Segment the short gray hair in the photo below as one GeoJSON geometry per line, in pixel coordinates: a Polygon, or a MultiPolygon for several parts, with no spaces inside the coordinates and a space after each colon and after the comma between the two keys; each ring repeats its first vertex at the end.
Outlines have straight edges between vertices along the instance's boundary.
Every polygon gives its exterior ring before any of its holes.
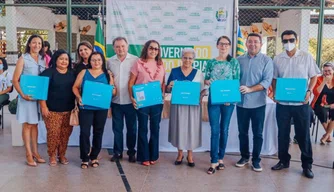
{"type": "Polygon", "coordinates": [[[184,48],[182,51],[181,58],[182,60],[182,58],[184,55],[184,54],[188,53],[192,53],[193,55],[193,59],[195,60],[196,55],[194,49],[190,48],[184,48]]]}

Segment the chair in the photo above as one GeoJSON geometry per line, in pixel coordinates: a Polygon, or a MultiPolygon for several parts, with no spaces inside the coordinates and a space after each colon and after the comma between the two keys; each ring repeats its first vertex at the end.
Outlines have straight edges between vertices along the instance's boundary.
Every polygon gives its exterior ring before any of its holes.
{"type": "Polygon", "coordinates": [[[4,106],[9,104],[10,102],[10,100],[8,100],[4,101],[1,105],[0,103],[1,117],[1,123],[0,121],[1,124],[3,130],[4,128],[4,112],[3,108],[4,106]]]}

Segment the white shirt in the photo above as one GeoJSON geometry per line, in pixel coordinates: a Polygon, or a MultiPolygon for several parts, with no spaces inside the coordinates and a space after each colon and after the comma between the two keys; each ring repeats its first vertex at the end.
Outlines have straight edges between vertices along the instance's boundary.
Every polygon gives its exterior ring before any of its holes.
{"type": "Polygon", "coordinates": [[[7,71],[4,71],[0,76],[0,91],[6,90],[8,87],[12,86],[12,74],[7,71]]]}
{"type": "MultiPolygon", "coordinates": [[[[297,50],[294,56],[290,57],[287,55],[286,51],[285,51],[278,55],[274,58],[274,79],[281,78],[303,78],[308,80],[313,77],[319,75],[320,71],[316,63],[311,54],[308,53],[300,50],[297,50]]],[[[294,105],[296,106],[304,104],[302,103],[301,103],[279,102],[281,103],[279,104],[286,105],[294,105]]]]}
{"type": "Polygon", "coordinates": [[[117,92],[116,96],[113,97],[112,102],[114,103],[123,105],[124,104],[128,104],[132,103],[129,95],[128,88],[128,83],[130,76],[130,72],[131,68],[136,62],[138,58],[138,57],[135,56],[129,53],[127,53],[126,57],[122,63],[118,58],[116,54],[108,60],[107,63],[107,68],[113,73],[114,77],[115,86],[117,87],[117,92]]]}

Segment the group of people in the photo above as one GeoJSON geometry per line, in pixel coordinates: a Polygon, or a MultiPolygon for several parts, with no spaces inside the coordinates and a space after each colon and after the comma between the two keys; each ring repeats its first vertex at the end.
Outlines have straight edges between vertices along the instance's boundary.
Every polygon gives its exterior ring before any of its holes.
{"type": "MultiPolygon", "coordinates": [[[[98,155],[102,145],[102,138],[107,117],[108,110],[82,104],[82,91],[85,80],[114,85],[111,107],[112,113],[112,128],[114,135],[114,143],[112,161],[117,161],[123,158],[123,134],[124,120],[127,129],[126,138],[127,153],[129,162],[139,161],[143,166],[155,165],[159,158],[159,133],[163,103],[147,107],[138,108],[132,92],[132,87],[137,84],[143,84],[159,80],[163,99],[166,92],[172,92],[174,81],[189,81],[201,83],[200,104],[205,94],[210,93],[210,84],[216,80],[240,80],[241,103],[212,104],[209,95],[208,106],[209,121],[211,128],[211,144],[210,150],[211,164],[206,173],[214,174],[216,170],[223,170],[225,166],[223,161],[228,138],[229,123],[235,106],[237,114],[241,158],[235,165],[242,168],[250,162],[250,155],[252,154],[252,169],[258,172],[262,171],[260,155],[263,141],[263,133],[266,105],[267,89],[271,86],[275,94],[277,78],[303,78],[309,80],[308,89],[305,94],[305,101],[301,103],[292,103],[276,102],[276,116],[278,128],[278,153],[279,161],[271,170],[279,170],[288,168],[291,156],[288,152],[292,117],[294,122],[296,137],[300,148],[303,172],[306,177],[313,178],[312,167],[313,162],[309,128],[310,124],[310,109],[309,102],[312,91],[315,95],[312,105],[327,133],[321,139],[321,143],[330,142],[333,128],[334,93],[333,88],[333,64],[325,63],[323,75],[319,76],[320,72],[312,56],[308,53],[297,49],[298,38],[294,31],[288,30],[282,33],[281,37],[284,51],[273,59],[260,52],[263,37],[254,33],[249,34],[246,41],[247,53],[235,59],[229,54],[231,47],[231,40],[226,36],[219,37],[216,44],[219,55],[207,63],[205,74],[191,66],[196,59],[195,50],[187,48],[182,50],[180,67],[173,68],[165,85],[165,71],[161,56],[161,46],[156,40],[150,40],[145,43],[139,58],[129,53],[127,40],[123,37],[118,37],[113,40],[113,47],[116,54],[107,61],[101,53],[94,52],[91,43],[84,41],[79,44],[77,50],[79,61],[73,65],[69,54],[63,50],[58,50],[53,54],[48,66],[46,67],[43,39],[37,35],[32,35],[28,40],[25,52],[18,60],[13,76],[13,84],[19,95],[17,111],[17,119],[23,126],[23,138],[26,150],[26,163],[31,166],[46,162],[39,154],[37,148],[37,125],[40,118],[44,120],[47,131],[47,143],[50,166],[57,166],[57,158],[61,164],[69,164],[65,156],[69,138],[73,128],[69,123],[71,110],[79,105],[80,147],[81,168],[99,167],[98,155]],[[36,101],[22,92],[19,81],[22,74],[47,76],[50,80],[47,100],[36,101]],[[248,132],[250,121],[253,134],[253,149],[250,153],[248,132]],[[91,144],[89,140],[92,125],[93,127],[93,139],[91,144]],[[150,129],[150,135],[148,139],[148,129],[150,129]]],[[[174,165],[181,165],[184,157],[183,151],[187,150],[187,165],[194,168],[193,150],[201,146],[202,121],[201,114],[202,110],[201,105],[193,106],[171,104],[168,141],[179,150],[174,165]]],[[[7,88],[12,85],[7,83],[7,88]]]]}

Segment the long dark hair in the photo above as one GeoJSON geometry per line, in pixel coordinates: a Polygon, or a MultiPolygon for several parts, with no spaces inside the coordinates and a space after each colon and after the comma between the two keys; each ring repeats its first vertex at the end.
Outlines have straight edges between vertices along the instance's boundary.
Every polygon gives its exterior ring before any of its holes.
{"type": "Polygon", "coordinates": [[[40,52],[39,50],[39,55],[43,56],[42,57],[43,60],[45,55],[44,48],[44,46],[42,37],[40,35],[34,34],[30,36],[26,44],[25,51],[25,53],[29,53],[29,55],[31,50],[29,44],[31,43],[32,39],[37,38],[39,38],[41,40],[41,44],[42,46],[40,52]]]}
{"type": "Polygon", "coordinates": [[[88,60],[88,63],[87,68],[90,69],[92,68],[91,61],[92,56],[95,55],[100,55],[100,56],[102,60],[102,69],[104,73],[105,74],[108,81],[108,85],[110,81],[110,77],[108,71],[106,67],[106,61],[104,55],[102,53],[94,51],[90,56],[88,60]]]}
{"type": "Polygon", "coordinates": [[[44,41],[44,47],[47,47],[47,51],[45,53],[51,57],[52,57],[52,53],[50,49],[50,43],[48,41],[44,41]]]}
{"type": "MultiPolygon", "coordinates": [[[[231,39],[230,41],[229,37],[225,36],[222,36],[218,38],[216,44],[218,46],[221,39],[226,39],[229,43],[231,46],[231,39]]],[[[229,63],[233,57],[229,54],[228,54],[226,59],[229,63]]]]}
{"type": "Polygon", "coordinates": [[[160,44],[155,40],[150,40],[146,42],[142,50],[140,57],[141,60],[145,62],[147,61],[148,49],[151,43],[155,43],[158,44],[158,49],[159,47],[158,54],[155,59],[155,61],[156,61],[158,65],[162,65],[163,63],[162,58],[161,60],[161,55],[160,44]]]}
{"type": "Polygon", "coordinates": [[[6,71],[8,69],[8,65],[5,58],[0,57],[1,62],[2,60],[3,67],[3,71],[6,71]]]}
{"type": "Polygon", "coordinates": [[[80,46],[82,46],[82,45],[87,47],[92,50],[93,53],[93,47],[91,43],[87,41],[83,41],[79,43],[77,47],[77,55],[78,61],[77,59],[77,64],[83,63],[83,58],[80,56],[79,51],[80,46]]]}
{"type": "Polygon", "coordinates": [[[68,70],[71,70],[72,68],[72,63],[70,55],[64,50],[62,49],[58,50],[53,54],[53,55],[51,59],[49,64],[49,68],[54,68],[58,67],[56,65],[57,60],[62,54],[66,54],[68,57],[69,62],[68,66],[68,70]]]}

